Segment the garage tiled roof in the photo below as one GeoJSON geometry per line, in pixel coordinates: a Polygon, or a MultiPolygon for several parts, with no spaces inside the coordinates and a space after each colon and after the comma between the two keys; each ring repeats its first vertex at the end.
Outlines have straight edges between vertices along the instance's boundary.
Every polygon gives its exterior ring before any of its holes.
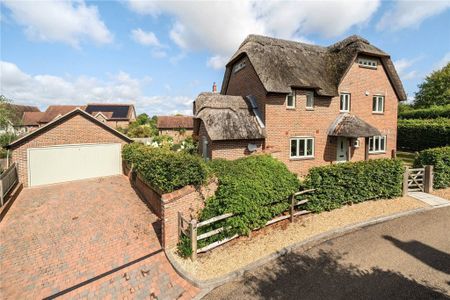
{"type": "Polygon", "coordinates": [[[82,106],[68,105],[50,105],[47,109],[42,117],[39,121],[39,123],[48,123],[54,120],[57,116],[62,116],[76,109],[76,108],[80,108],[83,109],[83,107],[82,106]]]}

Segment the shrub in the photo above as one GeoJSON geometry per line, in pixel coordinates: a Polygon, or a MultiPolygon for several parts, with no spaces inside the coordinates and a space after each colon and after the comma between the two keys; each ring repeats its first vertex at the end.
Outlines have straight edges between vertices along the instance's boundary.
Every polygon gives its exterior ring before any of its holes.
{"type": "Polygon", "coordinates": [[[233,213],[237,215],[222,222],[215,223],[214,226],[219,227],[223,226],[230,227],[222,236],[228,236],[236,234],[248,234],[251,230],[261,227],[270,219],[288,209],[290,203],[288,199],[290,195],[298,190],[299,182],[296,176],[288,170],[283,163],[268,155],[256,155],[232,161],[218,160],[210,161],[210,166],[219,180],[219,185],[215,195],[207,200],[204,208],[200,214],[200,220],[205,220],[226,213],[233,213]]]}
{"type": "Polygon", "coordinates": [[[450,119],[444,118],[440,118],[432,120],[411,119],[398,121],[398,133],[397,144],[399,149],[413,151],[418,151],[430,148],[445,146],[450,145],[450,119]]]}
{"type": "Polygon", "coordinates": [[[304,182],[306,188],[314,188],[317,190],[308,197],[307,209],[316,212],[335,209],[349,203],[357,203],[372,199],[391,198],[402,195],[402,180],[404,171],[401,160],[380,159],[366,161],[345,163],[321,167],[311,168],[304,182]]]}
{"type": "Polygon", "coordinates": [[[442,117],[446,118],[450,118],[450,105],[445,105],[443,106],[433,106],[428,108],[416,109],[406,109],[402,111],[398,115],[400,119],[434,119],[442,117]]]}
{"type": "Polygon", "coordinates": [[[446,146],[448,147],[443,147],[424,150],[420,152],[416,157],[414,163],[414,167],[421,167],[425,165],[434,165],[434,177],[433,184],[434,188],[445,188],[450,186],[450,146],[446,146]]]}
{"type": "Polygon", "coordinates": [[[151,147],[138,143],[134,143],[124,146],[123,153],[123,159],[129,164],[133,164],[134,168],[148,184],[162,193],[168,193],[188,185],[192,185],[199,186],[206,181],[208,174],[208,169],[206,163],[198,156],[191,155],[184,152],[176,152],[165,149],[151,147]]]}

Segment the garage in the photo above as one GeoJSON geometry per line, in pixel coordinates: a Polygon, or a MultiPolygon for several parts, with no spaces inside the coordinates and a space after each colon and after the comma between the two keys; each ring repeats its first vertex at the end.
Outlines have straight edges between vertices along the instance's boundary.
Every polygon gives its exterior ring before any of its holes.
{"type": "Polygon", "coordinates": [[[122,174],[122,163],[121,152],[123,145],[133,141],[107,124],[101,122],[81,109],[76,109],[41,127],[8,145],[7,149],[11,150],[11,159],[17,166],[19,181],[23,183],[24,187],[33,187],[85,179],[122,174]]]}
{"type": "Polygon", "coordinates": [[[77,180],[121,174],[121,144],[90,144],[84,145],[69,145],[40,148],[32,148],[28,149],[28,176],[29,186],[36,186],[77,180]]]}

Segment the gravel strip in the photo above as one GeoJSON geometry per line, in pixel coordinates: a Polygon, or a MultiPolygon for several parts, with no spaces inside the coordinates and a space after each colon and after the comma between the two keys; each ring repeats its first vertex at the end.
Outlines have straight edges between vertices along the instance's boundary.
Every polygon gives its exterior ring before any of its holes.
{"type": "Polygon", "coordinates": [[[434,195],[448,200],[450,200],[450,188],[444,188],[446,189],[441,189],[435,190],[431,193],[434,195]]]}
{"type": "Polygon", "coordinates": [[[170,250],[177,261],[186,271],[199,280],[206,280],[216,278],[222,276],[292,244],[296,243],[321,233],[337,228],[361,222],[370,219],[428,206],[424,203],[416,200],[410,197],[404,197],[387,200],[383,200],[369,201],[353,205],[349,205],[329,212],[307,215],[303,217],[296,218],[294,223],[285,222],[281,222],[274,226],[270,226],[253,233],[251,237],[241,237],[236,240],[215,249],[207,253],[199,255],[197,261],[193,262],[189,259],[183,259],[176,254],[176,249],[170,250]]]}

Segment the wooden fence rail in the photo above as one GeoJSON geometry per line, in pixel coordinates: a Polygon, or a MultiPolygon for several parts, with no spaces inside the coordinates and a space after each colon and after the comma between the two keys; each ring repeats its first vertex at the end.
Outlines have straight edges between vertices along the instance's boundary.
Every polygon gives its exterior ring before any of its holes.
{"type": "MultiPolygon", "coordinates": [[[[238,234],[226,238],[212,243],[198,249],[198,241],[217,235],[232,227],[229,226],[224,226],[198,235],[198,229],[207,225],[236,216],[232,213],[228,213],[214,217],[199,223],[196,219],[189,221],[184,218],[181,213],[178,213],[178,221],[179,231],[178,229],[179,236],[184,235],[190,238],[192,253],[191,259],[196,260],[198,253],[202,253],[217,247],[238,237],[238,234]]],[[[288,209],[289,214],[284,214],[268,221],[263,227],[276,223],[289,218],[292,223],[294,217],[310,213],[308,210],[295,210],[295,208],[308,202],[308,199],[303,199],[297,202],[296,197],[305,194],[313,192],[315,190],[313,189],[297,192],[290,196],[291,204],[289,210],[288,209]]]]}
{"type": "Polygon", "coordinates": [[[14,162],[13,164],[0,175],[0,207],[4,205],[6,195],[7,195],[16,184],[18,181],[18,175],[16,165],[14,162]]]}

